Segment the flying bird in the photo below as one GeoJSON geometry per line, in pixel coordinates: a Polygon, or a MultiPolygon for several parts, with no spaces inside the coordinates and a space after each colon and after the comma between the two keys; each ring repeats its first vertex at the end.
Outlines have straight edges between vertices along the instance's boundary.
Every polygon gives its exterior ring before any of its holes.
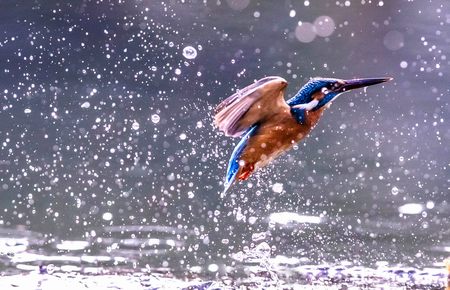
{"type": "Polygon", "coordinates": [[[235,181],[247,180],[254,171],[263,167],[301,140],[305,138],[316,125],[327,107],[341,94],[350,90],[369,86],[393,80],[389,77],[375,78],[362,78],[345,80],[332,78],[312,78],[301,88],[295,96],[286,101],[284,97],[285,91],[288,84],[286,80],[278,76],[270,76],[261,79],[228,97],[217,106],[215,111],[214,122],[217,128],[227,136],[234,137],[241,137],[240,142],[236,145],[229,161],[224,186],[224,195],[235,181]]]}

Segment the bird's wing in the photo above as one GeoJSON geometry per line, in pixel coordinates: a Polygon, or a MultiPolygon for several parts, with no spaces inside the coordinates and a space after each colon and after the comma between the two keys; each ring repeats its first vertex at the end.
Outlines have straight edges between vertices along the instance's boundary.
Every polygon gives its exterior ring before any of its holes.
{"type": "Polygon", "coordinates": [[[236,137],[240,136],[253,125],[265,120],[272,115],[284,112],[289,112],[290,108],[284,100],[284,93],[287,83],[283,78],[274,76],[261,79],[253,84],[248,86],[229,97],[219,104],[216,109],[215,121],[215,125],[228,136],[236,137]]]}

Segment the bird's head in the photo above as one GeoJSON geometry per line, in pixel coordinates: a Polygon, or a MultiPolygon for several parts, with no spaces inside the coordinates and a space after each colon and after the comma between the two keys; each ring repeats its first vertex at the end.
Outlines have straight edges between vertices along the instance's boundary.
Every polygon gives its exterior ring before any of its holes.
{"type": "Polygon", "coordinates": [[[294,97],[286,102],[293,108],[299,108],[309,110],[317,110],[328,104],[338,97],[340,94],[353,89],[361,88],[381,83],[392,80],[390,77],[378,78],[363,78],[346,80],[330,78],[322,78],[318,77],[312,79],[305,84],[294,97]]]}

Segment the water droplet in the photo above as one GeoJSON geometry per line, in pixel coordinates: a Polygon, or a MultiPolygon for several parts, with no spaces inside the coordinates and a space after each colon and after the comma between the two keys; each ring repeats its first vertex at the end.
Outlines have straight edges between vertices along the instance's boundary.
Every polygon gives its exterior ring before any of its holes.
{"type": "Polygon", "coordinates": [[[175,180],[175,176],[174,173],[169,173],[171,174],[167,175],[167,180],[170,181],[174,181],[175,180]]]}
{"type": "Polygon", "coordinates": [[[255,254],[256,254],[262,258],[264,257],[269,258],[271,254],[271,249],[270,245],[266,242],[262,242],[261,244],[257,245],[254,249],[255,254]]]}
{"type": "Polygon", "coordinates": [[[208,265],[208,271],[213,272],[217,272],[219,270],[219,266],[216,264],[212,264],[208,265]]]}
{"type": "Polygon", "coordinates": [[[281,193],[283,190],[283,184],[281,183],[276,183],[272,185],[272,190],[276,193],[281,193]]]}
{"type": "Polygon", "coordinates": [[[86,109],[90,107],[90,103],[86,101],[87,102],[84,102],[81,106],[81,108],[86,108],[86,109]]]}
{"type": "Polygon", "coordinates": [[[24,110],[25,115],[26,114],[28,114],[32,112],[31,109],[27,108],[24,110]]]}
{"type": "Polygon", "coordinates": [[[194,47],[190,46],[187,46],[183,48],[183,56],[187,59],[195,59],[197,56],[197,51],[194,47]]]}
{"type": "Polygon", "coordinates": [[[134,130],[138,130],[140,128],[140,124],[138,122],[134,121],[132,125],[132,129],[134,130]]]}
{"type": "Polygon", "coordinates": [[[153,114],[151,117],[151,121],[155,124],[159,123],[160,121],[160,116],[156,114],[153,114]]]}
{"type": "Polygon", "coordinates": [[[393,187],[392,187],[391,191],[392,195],[397,195],[399,193],[399,189],[395,186],[393,187]]]}
{"type": "Polygon", "coordinates": [[[256,233],[252,234],[252,241],[257,242],[259,242],[264,240],[268,237],[267,236],[266,232],[262,232],[260,233],[256,233]]]}
{"type": "Polygon", "coordinates": [[[400,63],[400,67],[404,69],[408,67],[408,63],[405,61],[401,61],[400,63]]]}
{"type": "Polygon", "coordinates": [[[102,218],[103,220],[108,221],[112,220],[113,216],[112,213],[108,212],[104,212],[106,213],[103,213],[102,218]]]}

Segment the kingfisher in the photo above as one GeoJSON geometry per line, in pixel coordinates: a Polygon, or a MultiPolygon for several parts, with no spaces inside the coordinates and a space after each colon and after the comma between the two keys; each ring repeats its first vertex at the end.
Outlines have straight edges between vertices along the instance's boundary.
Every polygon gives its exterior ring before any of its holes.
{"type": "Polygon", "coordinates": [[[278,156],[285,152],[307,136],[316,125],[324,112],[339,95],[350,90],[361,88],[390,81],[392,77],[343,79],[315,77],[311,79],[300,89],[296,95],[286,101],[284,97],[288,82],[283,78],[276,75],[263,78],[231,95],[223,101],[216,107],[214,119],[215,126],[227,136],[241,138],[233,151],[229,161],[224,186],[223,196],[235,181],[246,181],[254,171],[265,166],[278,156]]]}

